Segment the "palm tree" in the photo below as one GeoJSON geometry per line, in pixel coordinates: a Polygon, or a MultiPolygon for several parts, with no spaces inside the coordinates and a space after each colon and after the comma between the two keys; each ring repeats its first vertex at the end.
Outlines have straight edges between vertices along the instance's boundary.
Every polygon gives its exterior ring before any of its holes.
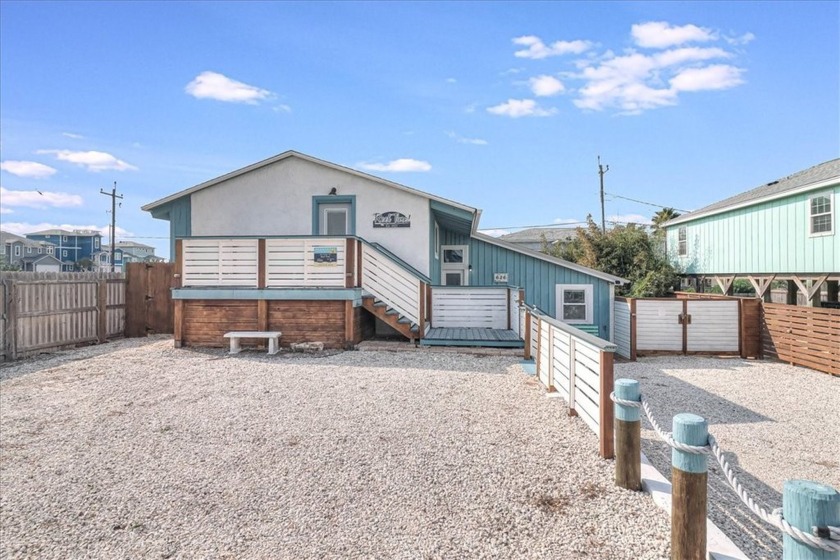
{"type": "Polygon", "coordinates": [[[666,222],[676,218],[681,215],[673,208],[668,207],[664,207],[654,214],[652,218],[653,229],[654,233],[659,233],[662,229],[662,225],[666,222]]]}

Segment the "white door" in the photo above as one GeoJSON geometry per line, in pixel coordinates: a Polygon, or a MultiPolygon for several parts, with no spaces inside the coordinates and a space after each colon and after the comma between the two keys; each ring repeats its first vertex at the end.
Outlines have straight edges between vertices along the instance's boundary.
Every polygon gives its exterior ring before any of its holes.
{"type": "Polygon", "coordinates": [[[441,248],[442,259],[441,264],[441,284],[445,286],[465,286],[469,285],[469,247],[465,245],[442,245],[441,248]]]}
{"type": "Polygon", "coordinates": [[[320,224],[319,231],[321,235],[345,235],[349,234],[349,220],[350,204],[332,204],[328,205],[322,204],[320,207],[320,213],[319,220],[320,224]]]}

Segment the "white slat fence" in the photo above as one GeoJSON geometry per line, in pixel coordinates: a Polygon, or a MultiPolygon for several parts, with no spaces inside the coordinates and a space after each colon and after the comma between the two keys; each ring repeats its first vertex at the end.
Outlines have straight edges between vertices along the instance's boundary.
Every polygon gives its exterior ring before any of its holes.
{"type": "Polygon", "coordinates": [[[344,287],[346,280],[346,238],[278,238],[266,240],[266,287],[344,287]]]}
{"type": "Polygon", "coordinates": [[[477,328],[508,329],[508,288],[494,288],[447,286],[445,287],[434,287],[432,291],[432,328],[477,328]]]}
{"type": "Polygon", "coordinates": [[[420,289],[422,282],[418,277],[405,270],[390,257],[383,252],[368,244],[362,244],[362,287],[378,299],[386,303],[416,324],[420,324],[420,289]]]}
{"type": "Polygon", "coordinates": [[[257,287],[259,262],[258,255],[258,239],[184,239],[182,247],[183,257],[182,287],[218,286],[257,287]]]}

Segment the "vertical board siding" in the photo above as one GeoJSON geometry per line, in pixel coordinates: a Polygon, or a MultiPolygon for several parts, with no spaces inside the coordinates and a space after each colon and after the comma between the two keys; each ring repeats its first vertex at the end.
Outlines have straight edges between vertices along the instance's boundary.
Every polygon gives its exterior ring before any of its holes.
{"type": "MultiPolygon", "coordinates": [[[[552,315],[556,308],[556,284],[587,284],[593,286],[593,323],[599,327],[599,337],[605,340],[609,338],[610,326],[610,283],[602,279],[580,272],[528,255],[497,246],[441,227],[441,245],[468,245],[470,249],[469,259],[473,268],[469,275],[469,286],[494,286],[493,274],[498,272],[508,274],[508,284],[524,288],[527,303],[535,306],[552,315]]],[[[439,267],[433,267],[432,281],[437,284],[441,282],[439,267]]]]}
{"type": "Polygon", "coordinates": [[[183,239],[183,286],[230,286],[257,287],[258,269],[258,239],[183,239]]]}
{"type": "Polygon", "coordinates": [[[507,329],[508,321],[508,288],[434,287],[432,291],[432,328],[478,328],[507,329]]]}
{"type": "Polygon", "coordinates": [[[729,352],[738,352],[740,332],[739,325],[739,302],[734,300],[687,300],[687,312],[691,319],[687,327],[687,351],[692,352],[700,351],[729,352]]]}
{"type": "Polygon", "coordinates": [[[21,273],[2,273],[3,312],[1,346],[4,359],[20,357],[82,343],[100,341],[100,333],[107,337],[120,336],[124,333],[125,283],[120,273],[21,273]],[[104,301],[100,301],[99,286],[104,283],[104,301]],[[104,324],[99,323],[104,317],[104,324]]]}
{"type": "Polygon", "coordinates": [[[266,287],[294,287],[298,286],[315,287],[344,287],[346,280],[346,249],[347,243],[344,238],[289,238],[285,239],[266,239],[266,287]],[[336,261],[329,263],[315,262],[316,249],[336,248],[336,261]]]}
{"type": "Polygon", "coordinates": [[[840,375],[840,310],[790,306],[792,305],[762,303],[761,322],[762,357],[770,357],[835,375],[840,375]]]}
{"type": "Polygon", "coordinates": [[[614,341],[618,347],[616,353],[627,359],[631,359],[631,307],[629,301],[617,299],[614,305],[615,337],[614,341]]]}
{"type": "Polygon", "coordinates": [[[677,300],[637,299],[636,304],[636,326],[637,330],[636,337],[637,351],[682,351],[682,326],[677,319],[682,313],[682,302],[677,300]]]}
{"type": "Polygon", "coordinates": [[[840,199],[840,186],[834,186],[715,215],[668,227],[666,237],[669,258],[676,268],[685,273],[727,274],[820,273],[840,270],[840,212],[834,209],[834,235],[812,237],[809,232],[809,198],[815,194],[833,192],[835,207],[840,199]],[[677,250],[679,227],[686,227],[687,243],[687,256],[679,257],[677,250]]]}
{"type": "Polygon", "coordinates": [[[389,257],[370,245],[364,245],[362,253],[362,288],[366,290],[416,324],[420,324],[420,289],[421,281],[398,265],[389,257]]]}

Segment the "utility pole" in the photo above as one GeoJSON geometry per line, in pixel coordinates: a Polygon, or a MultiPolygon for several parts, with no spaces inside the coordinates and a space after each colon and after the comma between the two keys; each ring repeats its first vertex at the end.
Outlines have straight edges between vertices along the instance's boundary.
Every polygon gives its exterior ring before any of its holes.
{"type": "Polygon", "coordinates": [[[598,157],[598,163],[600,182],[600,196],[601,206],[602,228],[602,232],[605,233],[605,213],[604,190],[604,176],[609,170],[609,165],[605,166],[601,164],[600,155],[598,157]]]}
{"type": "Polygon", "coordinates": [[[100,193],[110,197],[112,205],[111,212],[112,218],[110,228],[110,271],[113,272],[115,271],[114,257],[115,241],[116,215],[116,199],[123,199],[123,195],[116,195],[116,182],[115,182],[111,193],[100,189],[100,193]]]}

